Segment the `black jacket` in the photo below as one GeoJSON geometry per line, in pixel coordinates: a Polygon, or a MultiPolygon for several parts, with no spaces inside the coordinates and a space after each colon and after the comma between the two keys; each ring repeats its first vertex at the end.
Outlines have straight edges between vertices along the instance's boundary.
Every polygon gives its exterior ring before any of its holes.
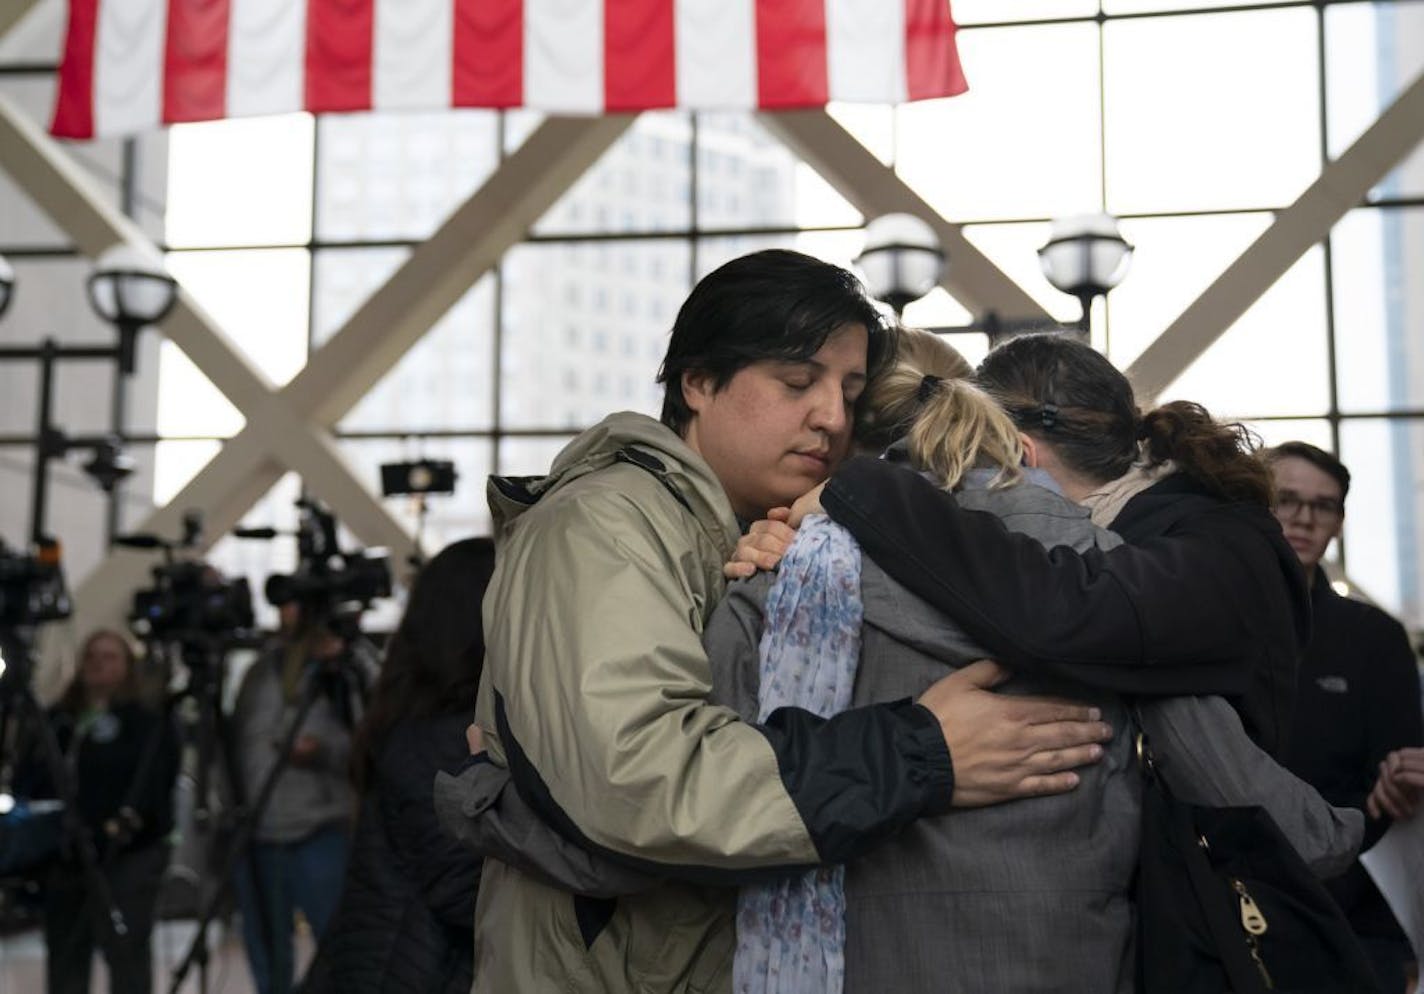
{"type": "Polygon", "coordinates": [[[467,994],[472,983],[474,906],[480,875],[480,859],[447,836],[437,822],[433,806],[433,781],[438,770],[456,767],[469,756],[464,731],[470,720],[468,711],[434,718],[408,720],[393,726],[379,755],[373,781],[362,802],[340,904],[303,987],[303,992],[467,994]]]}
{"type": "Polygon", "coordinates": [[[821,500],[830,516],[850,530],[866,553],[896,580],[951,617],[1006,664],[1027,671],[1064,677],[1116,692],[1142,695],[1221,694],[1235,703],[1251,736],[1269,752],[1278,752],[1288,734],[1298,655],[1309,636],[1310,601],[1305,576],[1272,515],[1265,507],[1216,499],[1184,474],[1170,476],[1131,499],[1112,526],[1129,544],[1107,552],[1049,548],[1009,531],[994,516],[959,508],[953,497],[910,470],[880,460],[861,458],[848,461],[829,481],[821,500]]]}
{"type": "MultiPolygon", "coordinates": [[[[1413,652],[1402,625],[1378,608],[1337,595],[1322,571],[1317,570],[1312,587],[1314,632],[1301,662],[1294,730],[1284,758],[1287,768],[1317,789],[1330,804],[1363,810],[1383,759],[1394,749],[1424,744],[1419,698],[1419,678],[1413,652]]],[[[1380,893],[1357,861],[1348,872],[1329,886],[1357,931],[1365,935],[1399,935],[1399,930],[1380,893]]],[[[1363,850],[1372,846],[1389,826],[1390,819],[1367,819],[1363,850]]]]}
{"type": "MultiPolygon", "coordinates": [[[[99,856],[108,857],[149,846],[163,839],[173,828],[173,793],[180,762],[180,746],[176,728],[169,716],[132,701],[114,704],[108,711],[81,717],[56,706],[47,716],[72,777],[79,817],[93,838],[99,856]],[[136,820],[118,819],[124,807],[131,808],[136,820]],[[83,730],[76,745],[75,737],[77,728],[83,730]]],[[[32,798],[58,798],[60,794],[39,741],[33,741],[17,777],[17,793],[32,798]]],[[[77,859],[77,852],[68,846],[64,851],[67,858],[77,859]]]]}

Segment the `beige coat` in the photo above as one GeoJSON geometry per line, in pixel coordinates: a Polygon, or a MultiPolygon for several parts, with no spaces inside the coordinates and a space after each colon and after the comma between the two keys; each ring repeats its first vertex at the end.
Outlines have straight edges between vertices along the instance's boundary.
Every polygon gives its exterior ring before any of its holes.
{"type": "MultiPolygon", "coordinates": [[[[495,762],[535,770],[550,805],[594,848],[691,873],[697,867],[740,869],[818,861],[817,850],[780,777],[775,754],[763,734],[707,700],[712,674],[700,640],[707,618],[724,590],[721,568],[739,536],[736,519],[712,470],[671,431],[646,416],[615,414],[570,443],[543,480],[490,481],[500,561],[484,605],[487,657],[476,717],[489,736],[495,762]]],[[[683,992],[730,991],[735,890],[669,882],[634,896],[599,902],[553,889],[496,860],[487,860],[476,911],[475,992],[683,992]]]]}

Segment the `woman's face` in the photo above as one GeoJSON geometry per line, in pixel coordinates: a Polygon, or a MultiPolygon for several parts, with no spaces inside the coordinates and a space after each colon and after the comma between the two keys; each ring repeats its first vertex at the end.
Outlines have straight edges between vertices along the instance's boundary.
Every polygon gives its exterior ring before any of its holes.
{"type": "Polygon", "coordinates": [[[128,658],[123,644],[114,636],[100,636],[90,641],[81,660],[81,680],[88,696],[107,698],[116,693],[124,684],[128,676],[128,658]]]}

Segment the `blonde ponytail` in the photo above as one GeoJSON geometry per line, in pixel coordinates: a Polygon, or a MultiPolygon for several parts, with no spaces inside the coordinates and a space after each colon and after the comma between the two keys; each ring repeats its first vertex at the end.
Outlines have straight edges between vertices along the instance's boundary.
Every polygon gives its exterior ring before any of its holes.
{"type": "Polygon", "coordinates": [[[1009,418],[986,393],[964,380],[942,380],[934,385],[908,435],[909,455],[913,465],[932,474],[945,489],[954,489],[969,469],[984,465],[998,470],[990,485],[995,488],[1016,485],[1021,479],[1022,446],[1018,431],[1009,418]]]}
{"type": "Polygon", "coordinates": [[[967,382],[973,367],[938,335],[918,329],[903,329],[893,365],[875,378],[861,400],[856,433],[860,444],[880,451],[905,438],[912,466],[932,474],[946,490],[957,486],[968,469],[981,465],[999,469],[991,486],[1006,487],[1020,481],[1023,452],[1018,432],[1011,420],[987,394],[967,382]]]}

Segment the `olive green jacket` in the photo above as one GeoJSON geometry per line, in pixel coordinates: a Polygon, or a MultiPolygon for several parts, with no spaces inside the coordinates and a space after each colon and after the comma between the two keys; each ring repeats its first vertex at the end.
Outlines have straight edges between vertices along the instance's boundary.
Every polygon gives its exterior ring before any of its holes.
{"type": "Polygon", "coordinates": [[[554,888],[497,859],[486,859],[476,912],[475,992],[730,992],[735,890],[718,886],[765,872],[849,858],[919,815],[948,808],[953,772],[934,716],[907,702],[862,709],[825,721],[791,708],[760,726],[742,722],[730,709],[710,704],[711,671],[700,640],[706,621],[725,588],[721,570],[740,533],[731,508],[711,468],[668,429],[643,415],[614,414],[567,446],[546,478],[490,480],[499,561],[483,609],[488,652],[476,710],[493,761],[510,769],[521,796],[563,835],[588,849],[671,879],[635,895],[610,899],[585,898],[554,888]]]}

